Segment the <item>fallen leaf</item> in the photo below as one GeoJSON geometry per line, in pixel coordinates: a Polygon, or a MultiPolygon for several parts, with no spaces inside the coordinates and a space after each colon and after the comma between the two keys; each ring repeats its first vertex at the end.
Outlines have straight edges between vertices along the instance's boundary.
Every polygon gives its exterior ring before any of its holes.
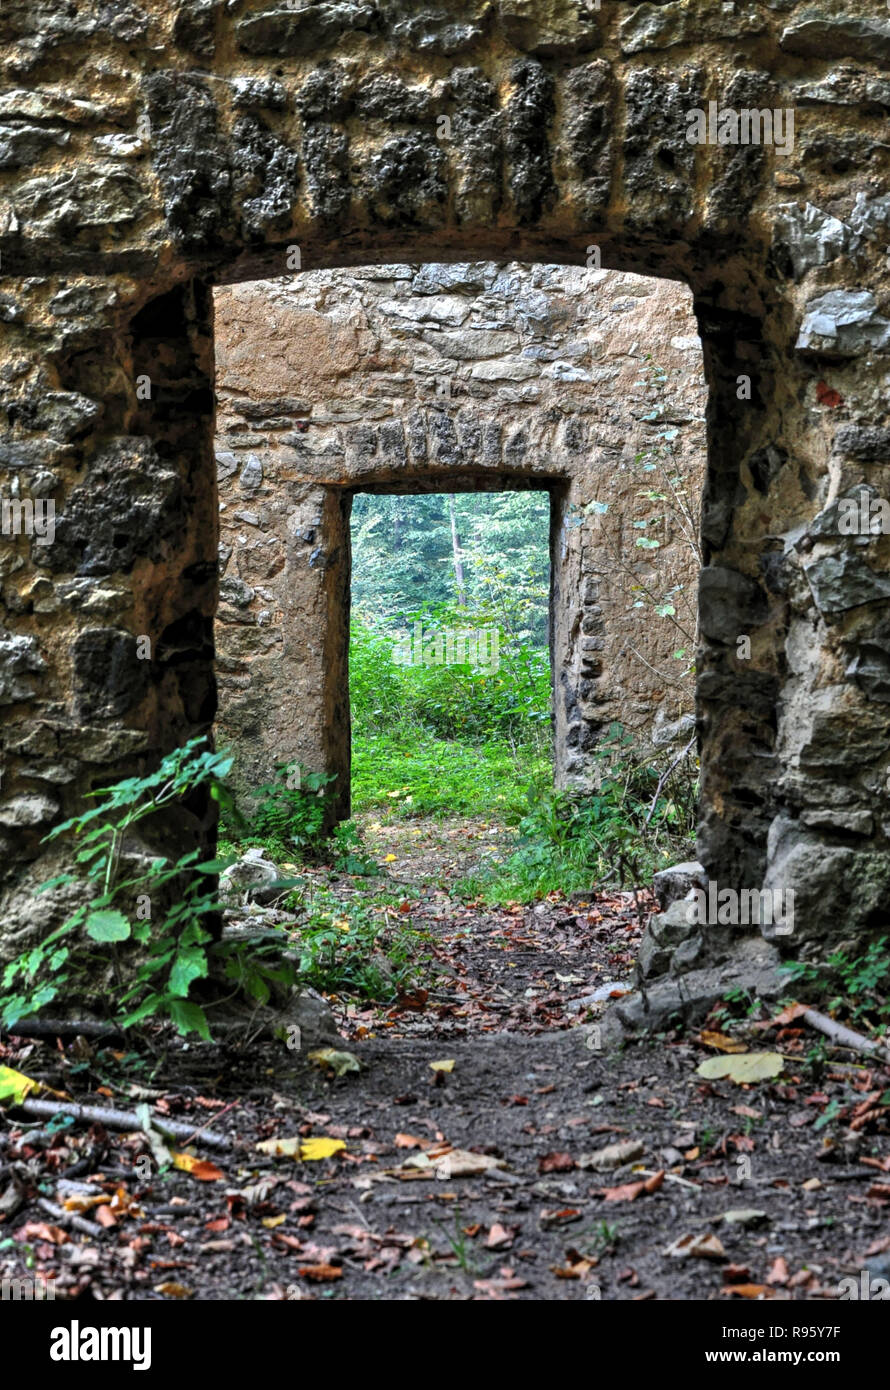
{"type": "Polygon", "coordinates": [[[722,1220],[727,1224],[745,1227],[754,1227],[766,1224],[770,1218],[766,1212],[758,1209],[733,1209],[723,1213],[722,1220]]]}
{"type": "Polygon", "coordinates": [[[513,1270],[505,1267],[500,1270],[501,1278],[474,1280],[474,1287],[481,1292],[489,1294],[494,1297],[501,1293],[527,1288],[527,1281],[521,1278],[516,1277],[513,1270]]]}
{"type": "Polygon", "coordinates": [[[45,1241],[52,1244],[61,1245],[69,1241],[69,1234],[58,1226],[50,1224],[45,1223],[28,1223],[15,1233],[17,1239],[28,1241],[45,1241]]]}
{"type": "Polygon", "coordinates": [[[5,1066],[0,1066],[0,1102],[10,1102],[15,1106],[19,1106],[31,1091],[38,1093],[43,1089],[40,1083],[13,1069],[5,1066]]]}
{"type": "Polygon", "coordinates": [[[154,1292],[161,1294],[166,1297],[178,1299],[186,1299],[192,1297],[193,1290],[178,1282],[174,1281],[168,1281],[154,1287],[154,1292]]]}
{"type": "Polygon", "coordinates": [[[718,1237],[712,1234],[698,1233],[700,1234],[687,1234],[678,1238],[663,1251],[666,1257],[675,1259],[704,1258],[712,1260],[720,1260],[726,1258],[726,1252],[718,1237]]]}
{"type": "Polygon", "coordinates": [[[70,1196],[63,1201],[62,1205],[65,1210],[77,1213],[82,1213],[96,1206],[110,1203],[112,1199],[107,1193],[101,1193],[96,1195],[78,1194],[70,1196]]]}
{"type": "Polygon", "coordinates": [[[430,1141],[424,1139],[407,1133],[396,1133],[394,1144],[399,1148],[411,1149],[416,1148],[424,1149],[430,1147],[430,1141]]]}
{"type": "Polygon", "coordinates": [[[582,1213],[579,1209],[569,1208],[561,1209],[545,1209],[540,1212],[539,1219],[542,1230],[574,1223],[582,1218],[582,1213]]]}
{"type": "Polygon", "coordinates": [[[328,1047],[309,1052],[308,1060],[320,1066],[330,1067],[338,1078],[349,1072],[359,1072],[361,1068],[359,1061],[352,1053],[328,1047]]]}
{"type": "Polygon", "coordinates": [[[545,1174],[551,1172],[559,1172],[572,1170],[576,1166],[574,1158],[566,1152],[556,1152],[539,1157],[538,1163],[538,1174],[545,1174]]]}
{"type": "Polygon", "coordinates": [[[257,1151],[273,1156],[288,1157],[305,1161],[315,1161],[329,1157],[340,1151],[345,1150],[346,1146],[344,1140],[322,1137],[310,1138],[304,1140],[298,1137],[272,1139],[259,1142],[255,1146],[257,1151]]]}
{"type": "Polygon", "coordinates": [[[751,1053],[709,1058],[696,1068],[697,1075],[709,1080],[726,1078],[738,1084],[748,1084],[778,1076],[783,1071],[784,1059],[781,1054],[773,1052],[751,1053]]]}
{"type": "Polygon", "coordinates": [[[871,1156],[860,1157],[859,1162],[866,1165],[872,1166],[882,1171],[890,1172],[890,1153],[881,1158],[871,1156]]]}
{"type": "MultiPolygon", "coordinates": [[[[504,1161],[489,1155],[478,1154],[458,1149],[453,1149],[443,1155],[430,1160],[438,1179],[445,1179],[458,1177],[477,1176],[484,1172],[507,1167],[504,1161]]],[[[418,1155],[417,1157],[426,1157],[426,1155],[418,1155]]]]}
{"type": "Polygon", "coordinates": [[[577,1163],[578,1168],[600,1170],[618,1167],[643,1155],[644,1143],[635,1139],[611,1144],[587,1154],[579,1156],[577,1163]]]}
{"type": "Polygon", "coordinates": [[[496,1223],[491,1226],[485,1243],[487,1248],[492,1249],[502,1249],[509,1248],[513,1243],[516,1235],[500,1224],[496,1223]]]}
{"type": "Polygon", "coordinates": [[[342,1268],[325,1263],[312,1264],[298,1267],[298,1274],[312,1282],[332,1282],[342,1278],[343,1272],[342,1268]]]}
{"type": "Polygon", "coordinates": [[[271,1230],[282,1224],[286,1219],[286,1214],[281,1214],[276,1216],[263,1218],[261,1224],[267,1229],[271,1230]]]}
{"type": "Polygon", "coordinates": [[[819,403],[833,409],[843,404],[843,398],[837,390],[827,385],[824,380],[820,380],[817,384],[816,389],[817,398],[819,403]]]}
{"type": "Polygon", "coordinates": [[[703,1044],[725,1053],[733,1054],[747,1052],[747,1046],[739,1040],[718,1032],[703,1030],[699,1035],[699,1041],[703,1044]]]}
{"type": "Polygon", "coordinates": [[[769,1021],[768,1026],[786,1026],[804,1015],[808,1010],[809,1006],[804,1004],[796,1003],[792,1003],[781,1012],[769,1021]]]}
{"type": "Polygon", "coordinates": [[[564,1266],[550,1266],[550,1271],[559,1279],[582,1279],[598,1262],[594,1260],[580,1259],[575,1263],[570,1263],[564,1266]]]}
{"type": "Polygon", "coordinates": [[[614,1188],[601,1189],[601,1194],[606,1201],[614,1202],[621,1201],[632,1201],[643,1194],[651,1194],[660,1189],[663,1184],[665,1175],[664,1170],[660,1170],[645,1180],[624,1184],[614,1188]]]}
{"type": "Polygon", "coordinates": [[[186,1153],[174,1152],[172,1155],[174,1167],[186,1172],[191,1176],[200,1181],[215,1181],[223,1178],[224,1174],[216,1165],[207,1160],[200,1159],[186,1153]]]}
{"type": "Polygon", "coordinates": [[[326,1137],[308,1138],[300,1144],[299,1156],[304,1161],[317,1161],[330,1157],[339,1152],[345,1150],[346,1146],[343,1140],[326,1137]]]}
{"type": "Polygon", "coordinates": [[[429,996],[428,990],[420,988],[405,992],[399,990],[397,1001],[397,1010],[402,1011],[406,1010],[411,1011],[422,1012],[426,1007],[429,996]]]}
{"type": "Polygon", "coordinates": [[[787,1263],[783,1256],[778,1256],[775,1260],[767,1276],[767,1283],[771,1285],[784,1285],[788,1283],[789,1277],[789,1271],[787,1263]]]}
{"type": "Polygon", "coordinates": [[[721,1290],[721,1294],[730,1297],[734,1296],[749,1299],[771,1298],[775,1296],[773,1290],[766,1285],[746,1283],[748,1284],[727,1284],[721,1290]]]}

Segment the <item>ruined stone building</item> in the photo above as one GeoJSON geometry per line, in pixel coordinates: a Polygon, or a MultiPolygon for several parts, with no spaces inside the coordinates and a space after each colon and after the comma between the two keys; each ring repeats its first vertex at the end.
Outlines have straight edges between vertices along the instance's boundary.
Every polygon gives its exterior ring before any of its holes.
{"type": "Polygon", "coordinates": [[[683,585],[693,624],[698,558],[663,506],[644,497],[653,480],[640,464],[667,428],[678,432],[670,467],[685,483],[689,508],[696,517],[704,467],[704,387],[700,349],[689,294],[671,282],[598,270],[477,263],[428,266],[386,265],[359,272],[308,272],[298,277],[218,290],[215,303],[221,563],[216,635],[220,730],[237,753],[240,785],[268,782],[277,764],[294,761],[314,770],[336,773],[344,810],[349,783],[347,640],[350,567],[349,502],[355,489],[391,491],[547,488],[551,498],[552,612],[556,779],[563,785],[590,785],[597,742],[613,720],[640,736],[641,743],[683,732],[691,714],[691,691],[673,654],[680,640],[671,622],[656,618],[652,602],[635,608],[634,582],[649,578],[661,594],[683,585]],[[669,384],[654,400],[647,378],[656,363],[669,384]],[[657,559],[634,543],[651,517],[646,535],[659,543],[657,559]]]}
{"type": "MultiPolygon", "coordinates": [[[[85,0],[75,6],[8,0],[0,14],[4,74],[0,102],[0,243],[4,488],[9,496],[55,504],[54,543],[23,533],[3,537],[0,665],[4,951],[57,920],[59,903],[30,893],[58,862],[42,837],[94,787],[146,766],[215,722],[219,522],[216,451],[234,456],[225,521],[244,510],[245,548],[265,534],[271,558],[284,524],[291,559],[336,538],[336,499],[363,482],[386,485],[425,454],[427,475],[548,481],[558,524],[573,477],[571,419],[544,419],[588,383],[547,376],[546,341],[530,323],[511,350],[457,362],[448,411],[400,387],[383,413],[338,425],[321,375],[279,391],[294,403],[255,429],[257,469],[234,448],[239,364],[235,331],[247,281],[267,280],[276,318],[306,312],[320,344],[374,337],[372,292],[398,303],[415,280],[375,280],[381,267],[523,263],[545,297],[552,265],[573,269],[553,297],[577,302],[593,247],[604,270],[655,277],[688,286],[701,343],[707,402],[696,707],[702,774],[698,853],[710,877],[730,885],[794,888],[802,934],[784,950],[886,928],[889,878],[890,537],[838,529],[838,500],[861,491],[886,498],[890,484],[890,145],[890,17],[884,7],[829,0],[605,1],[599,8],[562,0],[443,0],[430,8],[397,0],[326,0],[294,8],[250,0],[85,0]],[[220,287],[227,381],[222,442],[215,437],[213,287],[220,287]],[[302,274],[366,267],[365,279],[284,288],[298,252],[302,274]],[[275,470],[293,494],[291,519],[263,518],[275,470]],[[515,361],[540,372],[510,385],[486,375],[485,363],[515,361]],[[241,506],[244,473],[263,480],[241,506]],[[537,381],[540,407],[521,391],[537,381]]],[[[569,527],[555,659],[566,771],[599,719],[599,678],[615,654],[598,631],[597,562],[569,527]]],[[[242,578],[231,536],[222,617],[243,606],[287,660],[287,604],[313,603],[315,630],[342,652],[324,587],[346,583],[344,566],[302,567],[302,591],[280,596],[252,570],[242,578]]],[[[583,447],[591,492],[600,486],[596,450],[621,464],[620,429],[600,399],[583,447]]],[[[180,849],[213,846],[215,809],[208,801],[178,812],[164,828],[180,849]]],[[[597,322],[584,372],[624,366],[597,322]]],[[[386,371],[354,353],[370,401],[386,371]]],[[[223,676],[234,680],[244,659],[231,631],[223,676]]],[[[584,288],[607,318],[608,279],[584,288]]],[[[446,306],[471,290],[444,286],[428,298],[446,306]]],[[[379,335],[398,372],[397,331],[379,335]]],[[[446,313],[438,335],[459,339],[446,313]]]]}

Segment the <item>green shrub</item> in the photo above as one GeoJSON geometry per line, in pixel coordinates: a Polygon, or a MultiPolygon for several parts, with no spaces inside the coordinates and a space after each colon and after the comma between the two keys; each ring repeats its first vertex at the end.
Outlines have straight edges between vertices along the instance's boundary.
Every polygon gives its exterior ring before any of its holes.
{"type": "MultiPolygon", "coordinates": [[[[467,665],[398,665],[393,659],[394,635],[385,636],[358,620],[353,620],[350,651],[350,684],[353,716],[352,799],[355,811],[387,807],[400,815],[493,815],[515,824],[527,808],[529,795],[538,795],[550,781],[550,680],[548,655],[521,642],[512,644],[506,636],[500,645],[501,666],[495,671],[467,665]]],[[[431,636],[447,627],[484,626],[462,610],[440,605],[434,612],[404,615],[402,629],[419,620],[431,636]]]]}
{"type": "Polygon", "coordinates": [[[190,996],[192,985],[208,976],[214,956],[228,979],[237,980],[258,1003],[268,1000],[272,985],[290,983],[288,970],[269,947],[248,952],[240,945],[214,941],[209,919],[221,911],[213,881],[227,860],[202,861],[196,849],[173,861],[158,855],[143,869],[127,871],[126,841],[134,826],[192,797],[199,787],[223,805],[229,803],[223,782],[232,764],[231,755],[210,749],[200,737],[165,756],[157,771],[140,778],[128,778],[91,794],[98,804],[52,829],[46,840],[71,835],[74,869],[46,882],[36,891],[49,892],[82,880],[84,900],[59,927],[7,965],[3,977],[0,1019],[7,1028],[69,992],[95,994],[95,979],[105,977],[110,953],[115,981],[107,997],[108,1015],[122,1030],[149,1020],[170,1020],[180,1033],[196,1032],[209,1039],[209,1026],[203,1007],[190,996]],[[130,949],[126,958],[118,954],[126,944],[130,949]]]}
{"type": "Polygon", "coordinates": [[[417,982],[419,975],[428,973],[432,958],[426,946],[429,938],[415,929],[397,911],[391,917],[382,901],[364,902],[356,897],[342,902],[329,889],[321,888],[308,903],[302,903],[303,919],[293,933],[293,947],[299,954],[300,980],[327,994],[349,994],[382,1004],[393,1002],[400,990],[417,982]]]}
{"type": "Polygon", "coordinates": [[[805,1000],[822,1003],[832,1014],[843,1013],[856,1023],[875,1019],[878,1032],[885,1032],[890,1024],[890,955],[887,935],[870,943],[861,954],[851,954],[850,948],[842,946],[818,962],[789,962],[781,967],[794,983],[797,994],[805,1000]]]}
{"type": "Polygon", "coordinates": [[[601,887],[633,887],[650,879],[653,872],[676,858],[688,857],[695,830],[696,784],[679,765],[667,776],[668,767],[633,756],[630,736],[614,723],[596,755],[602,764],[599,787],[588,795],[550,791],[539,799],[520,822],[518,847],[502,866],[465,881],[459,888],[467,896],[481,896],[489,901],[528,900],[553,892],[592,892],[601,887]]]}
{"type": "Polygon", "coordinates": [[[322,851],[325,841],[331,788],[336,775],[306,771],[291,763],[280,765],[276,771],[276,780],[260,787],[251,795],[257,805],[250,821],[252,835],[282,856],[293,855],[295,851],[304,856],[318,856],[322,851]]]}

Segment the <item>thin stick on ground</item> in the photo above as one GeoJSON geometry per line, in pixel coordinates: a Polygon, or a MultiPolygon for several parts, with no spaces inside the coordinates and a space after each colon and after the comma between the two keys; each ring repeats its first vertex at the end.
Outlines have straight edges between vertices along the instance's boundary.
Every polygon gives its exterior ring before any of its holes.
{"type": "Polygon", "coordinates": [[[645,818],[644,825],[648,825],[653,815],[662,789],[676,768],[685,759],[692,749],[695,743],[695,736],[693,736],[678,756],[672,762],[665,773],[659,779],[653,799],[648,812],[645,818]]]}
{"type": "Polygon", "coordinates": [[[40,1197],[37,1201],[37,1205],[61,1226],[70,1226],[75,1229],[95,1240],[102,1235],[102,1228],[97,1224],[64,1209],[48,1199],[40,1197]]]}
{"type": "MultiPolygon", "coordinates": [[[[17,1108],[38,1118],[45,1118],[57,1115],[69,1116],[76,1121],[101,1124],[110,1129],[130,1131],[141,1131],[143,1127],[138,1115],[133,1112],[62,1102],[26,1098],[17,1108]]],[[[207,1133],[190,1125],[170,1121],[164,1116],[151,1113],[151,1123],[160,1132],[183,1141],[190,1141],[194,1138],[208,1146],[224,1150],[233,1148],[232,1141],[223,1136],[207,1133]]]]}
{"type": "Polygon", "coordinates": [[[800,1016],[804,1021],[839,1045],[860,1053],[877,1057],[890,1065],[890,1050],[879,1041],[870,1039],[850,1029],[827,1016],[813,1009],[808,1008],[800,1016]]]}
{"type": "Polygon", "coordinates": [[[57,1037],[82,1036],[88,1038],[123,1038],[123,1031],[115,1025],[89,1020],[53,1020],[36,1019],[18,1021],[7,1030],[11,1036],[28,1037],[57,1037]]]}

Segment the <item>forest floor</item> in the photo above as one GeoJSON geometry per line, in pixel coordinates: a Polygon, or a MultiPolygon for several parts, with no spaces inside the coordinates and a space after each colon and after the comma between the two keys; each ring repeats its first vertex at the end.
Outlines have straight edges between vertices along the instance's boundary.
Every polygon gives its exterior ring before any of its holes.
{"type": "MultiPolygon", "coordinates": [[[[280,1042],[231,1035],[225,1044],[179,1043],[151,1058],[80,1040],[3,1039],[0,1061],[81,1103],[122,1108],[148,1103],[155,1118],[204,1131],[168,1166],[159,1135],[151,1161],[144,1132],[0,1118],[0,1276],[52,1279],[57,1299],[565,1300],[834,1299],[843,1277],[890,1275],[890,1071],[838,1060],[796,1019],[713,1018],[705,1030],[629,1043],[611,1054],[599,1049],[596,1020],[609,998],[629,987],[641,926],[655,905],[645,894],[613,893],[494,908],[457,899],[448,885],[509,844],[510,833],[485,821],[381,821],[368,816],[364,835],[427,944],[433,972],[385,1009],[333,1000],[346,1051],[361,1068],[341,1074],[280,1042]],[[749,1084],[702,1078],[696,1068],[733,1046],[783,1055],[781,1075],[749,1084]],[[224,1136],[230,1148],[209,1147],[211,1135],[224,1136]]],[[[363,892],[362,880],[337,877],[338,892],[363,892]]]]}

